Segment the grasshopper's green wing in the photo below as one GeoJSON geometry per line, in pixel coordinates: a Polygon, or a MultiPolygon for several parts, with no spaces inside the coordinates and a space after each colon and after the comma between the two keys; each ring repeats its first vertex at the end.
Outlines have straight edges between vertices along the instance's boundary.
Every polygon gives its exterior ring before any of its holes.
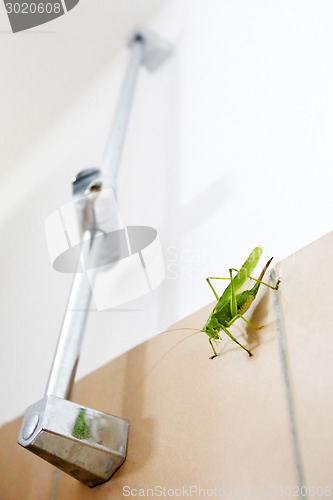
{"type": "MultiPolygon", "coordinates": [[[[236,294],[239,289],[243,286],[256,267],[259,261],[262,254],[262,247],[256,247],[251,253],[247,259],[244,263],[239,271],[233,278],[233,287],[236,294]]],[[[217,304],[215,311],[219,311],[226,303],[230,302],[231,296],[231,284],[229,284],[224,291],[217,304]]]]}

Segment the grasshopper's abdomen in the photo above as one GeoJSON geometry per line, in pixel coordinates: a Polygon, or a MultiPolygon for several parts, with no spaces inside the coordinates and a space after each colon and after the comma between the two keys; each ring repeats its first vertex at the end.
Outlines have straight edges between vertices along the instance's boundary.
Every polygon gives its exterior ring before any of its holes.
{"type": "Polygon", "coordinates": [[[230,303],[225,304],[220,310],[215,309],[212,314],[210,318],[211,320],[215,320],[217,328],[219,324],[219,330],[223,329],[222,326],[226,327],[231,325],[239,316],[244,314],[248,310],[255,298],[255,294],[252,293],[252,290],[247,290],[237,295],[236,296],[237,309],[235,317],[232,315],[231,310],[230,303]]]}
{"type": "Polygon", "coordinates": [[[255,296],[252,292],[252,290],[247,290],[236,296],[237,306],[237,314],[239,315],[243,315],[249,308],[253,302],[255,298],[255,296]]]}

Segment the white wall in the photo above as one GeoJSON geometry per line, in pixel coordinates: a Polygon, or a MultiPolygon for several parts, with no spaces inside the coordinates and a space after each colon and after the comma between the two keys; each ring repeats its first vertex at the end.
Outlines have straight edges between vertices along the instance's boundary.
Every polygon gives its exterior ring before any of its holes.
{"type": "MultiPolygon", "coordinates": [[[[282,258],[331,230],[332,206],[330,199],[332,180],[333,53],[332,6],[330,0],[317,3],[301,0],[264,1],[180,0],[133,2],[111,2],[82,0],[69,14],[41,28],[20,34],[0,33],[2,73],[0,88],[2,153],[0,196],[1,271],[0,360],[1,422],[16,417],[29,405],[42,397],[53,355],[72,277],[51,270],[44,234],[44,222],[49,213],[70,200],[70,178],[84,167],[101,164],[110,122],[129,54],[122,43],[134,25],[144,23],[174,43],[174,56],[157,73],[141,73],[121,167],[119,183],[119,203],[126,224],[150,225],[158,229],[165,253],[167,277],[162,286],[149,295],[113,311],[91,312],[78,373],[82,376],[212,300],[213,296],[205,281],[207,275],[225,275],[229,265],[239,265],[255,245],[263,244],[266,257],[282,258]]],[[[0,12],[0,27],[7,31],[5,12],[0,12]]]]}

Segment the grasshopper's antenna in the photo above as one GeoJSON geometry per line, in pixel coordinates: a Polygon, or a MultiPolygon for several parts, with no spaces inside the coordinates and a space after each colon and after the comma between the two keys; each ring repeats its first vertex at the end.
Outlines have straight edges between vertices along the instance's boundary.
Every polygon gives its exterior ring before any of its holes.
{"type": "Polygon", "coordinates": [[[163,333],[173,332],[181,330],[189,330],[194,331],[194,333],[204,332],[202,331],[204,330],[195,328],[187,327],[180,327],[182,328],[169,329],[159,333],[161,334],[159,335],[165,334],[163,333]]]}
{"type": "Polygon", "coordinates": [[[163,354],[155,364],[154,366],[158,363],[162,361],[173,349],[186,340],[190,339],[188,338],[201,332],[203,331],[201,330],[190,328],[180,328],[178,329],[168,330],[164,332],[160,332],[162,333],[166,333],[171,331],[186,330],[196,330],[191,334],[179,340],[172,346],[166,351],[163,354]]]}

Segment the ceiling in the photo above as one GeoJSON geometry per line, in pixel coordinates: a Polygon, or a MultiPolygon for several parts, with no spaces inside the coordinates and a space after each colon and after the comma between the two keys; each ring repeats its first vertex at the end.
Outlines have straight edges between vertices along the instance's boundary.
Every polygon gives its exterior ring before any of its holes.
{"type": "Polygon", "coordinates": [[[0,171],[3,175],[16,163],[29,147],[57,117],[75,98],[82,90],[115,56],[124,45],[132,29],[136,26],[147,22],[165,4],[164,0],[100,0],[80,0],[76,7],[63,16],[39,27],[14,34],[11,31],[4,7],[0,8],[0,111],[0,171]]]}

